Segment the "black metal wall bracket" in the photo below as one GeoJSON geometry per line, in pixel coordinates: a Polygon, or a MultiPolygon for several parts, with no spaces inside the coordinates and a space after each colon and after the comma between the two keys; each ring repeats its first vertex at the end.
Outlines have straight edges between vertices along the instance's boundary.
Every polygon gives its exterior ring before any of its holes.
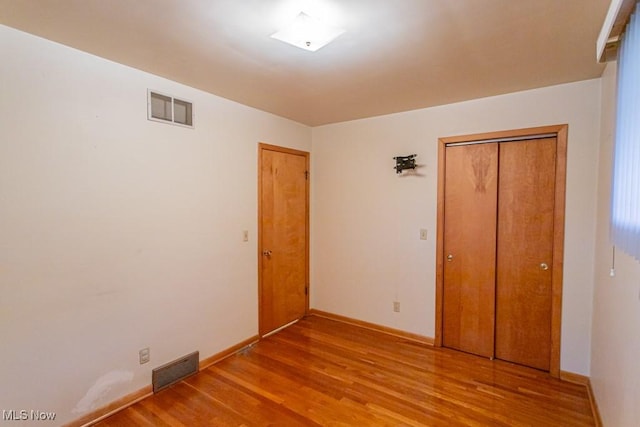
{"type": "Polygon", "coordinates": [[[396,160],[396,165],[394,168],[397,174],[401,174],[404,170],[409,169],[415,169],[416,167],[415,159],[417,156],[417,154],[413,154],[408,156],[398,156],[393,158],[396,160]]]}

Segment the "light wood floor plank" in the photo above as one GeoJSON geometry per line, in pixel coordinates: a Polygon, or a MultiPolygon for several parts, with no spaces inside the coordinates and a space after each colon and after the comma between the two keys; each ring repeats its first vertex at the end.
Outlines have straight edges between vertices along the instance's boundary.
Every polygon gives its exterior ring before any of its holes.
{"type": "Polygon", "coordinates": [[[98,426],[307,426],[311,425],[374,426],[591,426],[595,425],[586,387],[556,379],[543,372],[496,360],[492,361],[452,350],[436,348],[402,338],[316,316],[311,316],[206,369],[199,373],[100,422],[98,426]]]}

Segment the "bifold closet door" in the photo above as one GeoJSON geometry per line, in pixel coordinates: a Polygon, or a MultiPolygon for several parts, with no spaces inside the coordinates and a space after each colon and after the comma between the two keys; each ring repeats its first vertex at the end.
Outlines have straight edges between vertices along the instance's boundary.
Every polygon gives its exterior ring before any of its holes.
{"type": "Polygon", "coordinates": [[[555,193],[556,137],[526,141],[502,143],[500,147],[499,163],[497,257],[495,353],[496,358],[548,371],[550,367],[551,341],[552,273],[555,193]]]}
{"type": "Polygon", "coordinates": [[[446,147],[445,161],[444,230],[443,330],[443,346],[492,358],[494,354],[496,268],[496,241],[498,166],[498,143],[446,147]]]}

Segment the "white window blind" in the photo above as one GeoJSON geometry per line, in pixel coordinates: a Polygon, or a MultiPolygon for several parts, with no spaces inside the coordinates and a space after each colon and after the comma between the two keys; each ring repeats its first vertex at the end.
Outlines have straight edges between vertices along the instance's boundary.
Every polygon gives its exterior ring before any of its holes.
{"type": "Polygon", "coordinates": [[[616,133],[615,137],[611,221],[611,236],[613,244],[640,261],[640,17],[636,6],[636,10],[632,15],[622,38],[618,59],[618,78],[617,101],[616,133]]]}

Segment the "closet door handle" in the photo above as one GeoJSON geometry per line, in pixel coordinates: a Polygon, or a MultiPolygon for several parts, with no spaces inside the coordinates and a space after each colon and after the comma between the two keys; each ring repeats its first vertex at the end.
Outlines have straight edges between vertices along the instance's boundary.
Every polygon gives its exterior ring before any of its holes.
{"type": "Polygon", "coordinates": [[[548,264],[544,263],[541,263],[540,266],[541,269],[546,271],[546,270],[550,269],[549,268],[548,264]]]}
{"type": "Polygon", "coordinates": [[[447,261],[450,262],[453,260],[454,256],[451,254],[450,253],[447,257],[447,261]]]}

